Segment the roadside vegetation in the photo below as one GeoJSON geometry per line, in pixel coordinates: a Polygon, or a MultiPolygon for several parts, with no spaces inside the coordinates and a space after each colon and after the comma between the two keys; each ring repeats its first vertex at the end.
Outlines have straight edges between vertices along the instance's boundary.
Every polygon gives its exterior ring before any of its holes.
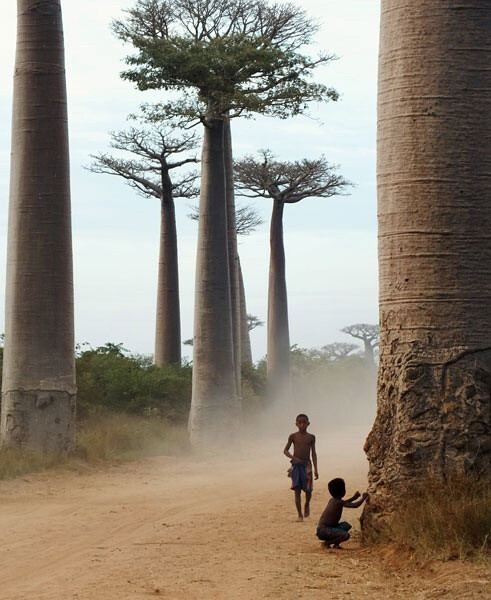
{"type": "Polygon", "coordinates": [[[478,562],[488,562],[491,558],[491,480],[474,475],[460,475],[449,478],[446,482],[440,479],[432,478],[415,486],[410,493],[405,495],[384,530],[379,533],[376,539],[367,539],[369,543],[381,543],[395,548],[395,562],[399,563],[402,557],[406,565],[408,556],[415,564],[425,564],[433,560],[447,561],[471,559],[478,562]]]}
{"type": "Polygon", "coordinates": [[[0,479],[12,478],[28,473],[42,471],[62,464],[68,466],[83,462],[94,464],[104,461],[113,462],[132,460],[146,456],[189,452],[189,447],[186,426],[191,394],[191,368],[190,364],[160,367],[153,365],[151,356],[131,355],[121,344],[108,343],[96,348],[78,348],[76,359],[77,381],[77,423],[76,450],[73,456],[67,457],[61,454],[37,452],[32,450],[17,451],[9,448],[0,448],[0,479]]]}

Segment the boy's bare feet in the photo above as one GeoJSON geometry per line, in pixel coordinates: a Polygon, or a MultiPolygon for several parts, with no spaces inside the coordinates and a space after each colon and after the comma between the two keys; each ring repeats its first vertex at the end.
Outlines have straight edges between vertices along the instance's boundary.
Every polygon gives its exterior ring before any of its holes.
{"type": "Polygon", "coordinates": [[[304,515],[306,518],[310,516],[310,507],[308,503],[306,503],[304,509],[304,515]]]}
{"type": "Polygon", "coordinates": [[[300,513],[297,518],[297,522],[303,522],[303,517],[300,513]]]}

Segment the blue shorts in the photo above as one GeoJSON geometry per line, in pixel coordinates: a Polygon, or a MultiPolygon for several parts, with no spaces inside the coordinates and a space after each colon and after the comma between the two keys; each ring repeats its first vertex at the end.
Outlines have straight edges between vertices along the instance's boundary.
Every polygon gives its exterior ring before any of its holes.
{"type": "Polygon", "coordinates": [[[334,543],[342,541],[346,541],[350,536],[348,532],[352,527],[349,523],[345,522],[340,522],[334,527],[317,527],[316,535],[320,540],[332,543],[334,543]]]}

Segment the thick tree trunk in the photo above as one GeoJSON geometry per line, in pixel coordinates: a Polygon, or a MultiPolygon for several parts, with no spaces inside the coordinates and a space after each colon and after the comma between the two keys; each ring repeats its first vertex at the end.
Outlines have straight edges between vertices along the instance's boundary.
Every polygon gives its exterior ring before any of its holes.
{"type": "Polygon", "coordinates": [[[162,200],[161,209],[160,249],[159,260],[157,302],[155,352],[155,365],[160,366],[171,364],[181,364],[181,338],[180,315],[179,286],[177,238],[175,208],[171,190],[162,200]]]}
{"type": "Polygon", "coordinates": [[[240,324],[240,288],[239,283],[238,260],[234,185],[233,157],[230,118],[226,118],[224,125],[224,157],[226,189],[227,215],[228,257],[229,261],[231,305],[232,315],[232,323],[234,366],[236,385],[236,391],[239,399],[241,395],[241,346],[240,337],[241,333],[240,324]]]}
{"type": "Polygon", "coordinates": [[[14,83],[11,169],[6,298],[6,327],[3,372],[1,428],[3,445],[21,448],[27,447],[46,451],[71,451],[74,438],[75,393],[72,250],[70,200],[67,113],[62,20],[59,0],[18,0],[17,44],[14,83]]]}
{"type": "Polygon", "coordinates": [[[269,394],[273,400],[278,399],[289,391],[289,375],[290,347],[288,313],[285,259],[283,232],[283,215],[284,203],[278,200],[274,200],[270,228],[270,259],[268,301],[267,336],[267,371],[269,394]]]}
{"type": "Polygon", "coordinates": [[[381,337],[377,419],[365,445],[370,463],[370,502],[364,515],[364,530],[377,529],[391,510],[398,492],[410,489],[413,482],[429,475],[443,478],[463,470],[491,474],[490,407],[491,371],[491,6],[489,0],[474,0],[468,3],[454,0],[382,0],[381,35],[379,71],[378,160],[380,299],[381,337]]]}
{"type": "Polygon", "coordinates": [[[240,306],[240,333],[241,355],[241,363],[253,364],[251,347],[250,336],[248,325],[247,309],[244,283],[240,260],[238,256],[238,263],[240,306]]]}
{"type": "Polygon", "coordinates": [[[227,236],[227,214],[225,184],[223,119],[210,119],[205,128],[202,157],[202,173],[199,218],[195,300],[195,315],[193,361],[193,387],[189,426],[191,442],[196,446],[208,447],[227,442],[235,437],[239,419],[239,408],[234,373],[231,304],[227,236]]]}

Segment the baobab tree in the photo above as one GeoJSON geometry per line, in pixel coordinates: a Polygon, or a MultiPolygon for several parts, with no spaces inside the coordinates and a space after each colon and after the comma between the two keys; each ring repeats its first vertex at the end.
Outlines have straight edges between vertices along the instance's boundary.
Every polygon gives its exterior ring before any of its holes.
{"type": "Polygon", "coordinates": [[[267,337],[267,369],[270,392],[273,397],[283,394],[288,387],[290,356],[290,343],[283,229],[283,214],[285,204],[295,204],[306,198],[325,198],[343,194],[349,184],[324,157],[313,160],[304,159],[300,161],[290,162],[278,162],[269,150],[264,150],[259,153],[259,158],[249,157],[236,161],[235,166],[236,187],[242,195],[254,198],[261,197],[273,200],[273,207],[270,228],[270,260],[268,298],[267,337]]]}
{"type": "Polygon", "coordinates": [[[256,328],[264,325],[264,322],[260,320],[257,316],[249,314],[247,314],[247,325],[248,331],[251,331],[256,328]]]}
{"type": "Polygon", "coordinates": [[[491,473],[490,446],[491,334],[491,93],[491,2],[479,0],[467,3],[444,0],[402,2],[398,0],[382,0],[378,100],[378,172],[380,303],[380,357],[377,418],[365,446],[370,464],[370,502],[364,513],[364,531],[378,530],[390,515],[400,494],[428,477],[445,480],[455,474],[474,472],[488,477],[491,473]]]}
{"type": "Polygon", "coordinates": [[[339,342],[336,342],[325,345],[321,348],[323,357],[327,358],[329,360],[341,360],[348,357],[353,351],[361,349],[355,344],[345,343],[339,342]]]}
{"type": "Polygon", "coordinates": [[[364,345],[364,355],[366,360],[374,364],[375,359],[374,354],[376,349],[379,344],[379,338],[380,330],[378,325],[375,325],[363,323],[359,323],[344,327],[341,331],[342,332],[362,341],[364,345]]]}
{"type": "Polygon", "coordinates": [[[121,76],[136,84],[139,89],[169,89],[186,91],[186,100],[170,104],[170,111],[201,122],[204,127],[195,299],[195,321],[193,363],[193,387],[189,426],[192,444],[203,446],[213,445],[226,437],[234,436],[240,416],[237,388],[234,335],[232,315],[228,224],[231,219],[227,204],[227,178],[229,159],[226,148],[231,148],[227,131],[229,119],[245,114],[268,114],[285,117],[302,112],[309,101],[337,99],[336,91],[307,80],[314,68],[331,60],[331,56],[307,57],[297,50],[310,41],[318,26],[294,5],[269,4],[262,0],[198,0],[192,3],[187,0],[140,0],[134,8],[126,11],[127,19],[113,22],[113,30],[120,39],[133,45],[138,54],[126,58],[129,68],[121,76]]]}
{"type": "Polygon", "coordinates": [[[73,281],[67,113],[63,31],[60,1],[18,0],[17,41],[14,83],[10,196],[7,257],[6,322],[3,370],[1,424],[2,443],[9,447],[32,448],[45,452],[68,452],[73,448],[74,438],[76,386],[75,382],[73,299],[73,281]]]}
{"type": "MultiPolygon", "coordinates": [[[[240,358],[241,364],[245,363],[252,364],[252,354],[250,338],[249,334],[252,328],[265,324],[256,317],[253,317],[247,313],[247,308],[245,290],[243,275],[239,254],[237,254],[239,285],[240,328],[239,336],[240,338],[240,358]]],[[[244,204],[237,207],[235,211],[236,236],[248,236],[260,226],[264,223],[258,212],[254,207],[244,204]]],[[[199,221],[199,208],[194,206],[192,211],[188,216],[193,220],[199,221]]]]}
{"type": "Polygon", "coordinates": [[[161,366],[181,363],[180,301],[179,296],[178,247],[174,199],[179,198],[193,198],[200,193],[195,185],[198,175],[194,170],[188,170],[178,177],[174,175],[176,170],[199,161],[189,153],[197,147],[197,135],[189,132],[178,133],[178,125],[154,123],[145,126],[111,133],[111,148],[137,158],[116,157],[106,153],[91,156],[96,160],[89,168],[92,172],[116,175],[122,178],[143,197],[157,197],[160,202],[160,243],[158,275],[155,343],[155,364],[161,366]]]}
{"type": "MultiPolygon", "coordinates": [[[[241,365],[251,365],[253,362],[250,335],[250,331],[256,327],[264,325],[258,318],[248,314],[243,273],[239,255],[238,263],[240,314],[240,339],[241,365]]],[[[241,205],[237,211],[236,220],[238,236],[246,236],[253,232],[264,222],[255,209],[247,205],[241,205]]]]}

